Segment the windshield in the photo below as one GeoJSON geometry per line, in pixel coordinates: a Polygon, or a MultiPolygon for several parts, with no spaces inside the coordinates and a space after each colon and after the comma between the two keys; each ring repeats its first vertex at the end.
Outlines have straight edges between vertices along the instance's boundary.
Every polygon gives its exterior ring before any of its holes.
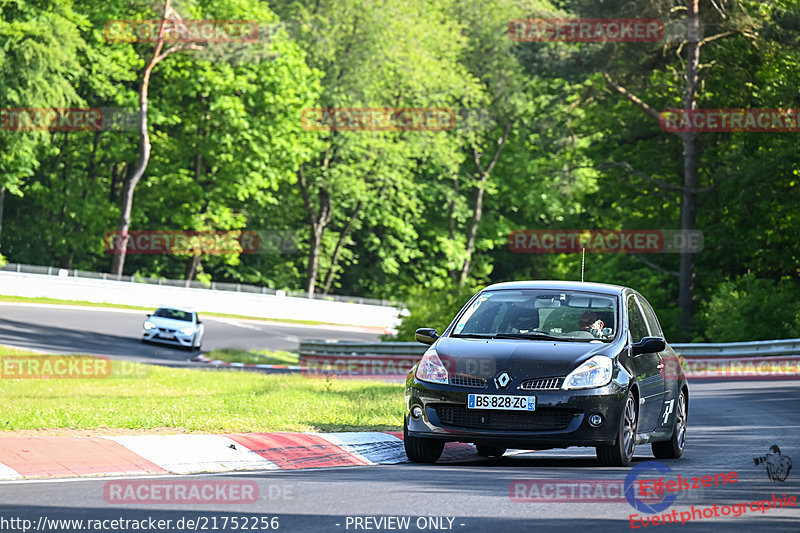
{"type": "Polygon", "coordinates": [[[589,342],[593,341],[610,342],[615,335],[618,327],[617,297],[580,291],[531,290],[508,290],[484,291],[460,316],[451,335],[455,337],[526,338],[533,340],[560,340],[574,342],[589,342]]]}
{"type": "Polygon", "coordinates": [[[192,322],[192,313],[190,312],[175,309],[165,308],[160,308],[155,311],[154,316],[159,317],[182,321],[192,322]]]}

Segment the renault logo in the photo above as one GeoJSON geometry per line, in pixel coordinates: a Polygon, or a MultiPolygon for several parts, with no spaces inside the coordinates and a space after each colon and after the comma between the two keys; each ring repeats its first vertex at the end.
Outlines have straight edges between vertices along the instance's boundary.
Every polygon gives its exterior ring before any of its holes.
{"type": "Polygon", "coordinates": [[[512,380],[511,376],[506,372],[502,372],[495,377],[495,382],[498,388],[506,388],[512,380]]]}

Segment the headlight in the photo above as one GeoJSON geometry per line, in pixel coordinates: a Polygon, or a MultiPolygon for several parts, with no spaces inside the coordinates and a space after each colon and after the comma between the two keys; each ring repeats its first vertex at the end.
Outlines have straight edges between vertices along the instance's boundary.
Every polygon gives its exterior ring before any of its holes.
{"type": "Polygon", "coordinates": [[[448,373],[437,354],[435,349],[432,345],[425,353],[418,364],[416,372],[416,378],[422,381],[445,384],[448,384],[448,373]]]}
{"type": "Polygon", "coordinates": [[[582,364],[568,375],[565,380],[562,389],[575,389],[601,387],[607,385],[611,379],[613,371],[613,364],[612,359],[604,356],[594,356],[582,364]]]}
{"type": "Polygon", "coordinates": [[[143,328],[146,330],[156,329],[157,325],[149,321],[145,321],[143,325],[143,328]]]}
{"type": "Polygon", "coordinates": [[[179,329],[179,332],[184,335],[188,336],[193,334],[194,332],[194,327],[186,327],[179,329]]]}

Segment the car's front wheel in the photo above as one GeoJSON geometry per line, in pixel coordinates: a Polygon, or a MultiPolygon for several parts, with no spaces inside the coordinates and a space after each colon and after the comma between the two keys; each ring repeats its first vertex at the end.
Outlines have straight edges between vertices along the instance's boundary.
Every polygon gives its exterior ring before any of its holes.
{"type": "Polygon", "coordinates": [[[493,458],[500,457],[505,453],[507,449],[499,447],[493,446],[480,445],[476,445],[477,452],[480,456],[493,458]]]}
{"type": "Polygon", "coordinates": [[[597,446],[596,451],[597,457],[601,463],[606,466],[627,466],[630,462],[633,456],[634,451],[637,425],[638,420],[635,397],[630,390],[626,397],[625,404],[615,444],[597,446]]]}
{"type": "Polygon", "coordinates": [[[428,439],[410,436],[408,432],[407,420],[404,424],[404,446],[407,457],[411,462],[422,463],[435,463],[440,457],[443,451],[444,445],[444,441],[436,439],[428,439]]]}
{"type": "Polygon", "coordinates": [[[670,440],[666,441],[651,443],[652,450],[655,457],[661,459],[673,459],[681,457],[684,450],[688,413],[686,398],[684,391],[681,391],[678,402],[673,434],[670,440]]]}

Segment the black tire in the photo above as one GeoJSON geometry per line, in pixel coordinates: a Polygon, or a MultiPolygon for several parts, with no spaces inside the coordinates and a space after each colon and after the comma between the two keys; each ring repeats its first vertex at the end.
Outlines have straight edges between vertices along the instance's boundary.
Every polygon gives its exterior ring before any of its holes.
{"type": "Polygon", "coordinates": [[[678,400],[678,404],[672,436],[669,440],[660,442],[653,442],[651,446],[654,457],[661,459],[676,459],[681,457],[685,448],[685,442],[688,414],[688,408],[685,394],[682,390],[678,400]]]}
{"type": "Polygon", "coordinates": [[[634,453],[635,445],[636,431],[638,420],[638,414],[636,402],[636,398],[630,390],[626,397],[616,441],[613,445],[602,445],[596,447],[596,455],[601,464],[605,466],[626,466],[630,463],[634,453]]]}
{"type": "Polygon", "coordinates": [[[444,441],[436,439],[428,439],[410,436],[408,433],[407,421],[404,424],[404,446],[407,457],[411,462],[420,463],[435,463],[440,457],[443,451],[444,445],[444,441]]]}
{"type": "Polygon", "coordinates": [[[493,458],[500,457],[505,453],[507,449],[499,447],[483,445],[476,445],[477,452],[480,456],[493,458]]]}

